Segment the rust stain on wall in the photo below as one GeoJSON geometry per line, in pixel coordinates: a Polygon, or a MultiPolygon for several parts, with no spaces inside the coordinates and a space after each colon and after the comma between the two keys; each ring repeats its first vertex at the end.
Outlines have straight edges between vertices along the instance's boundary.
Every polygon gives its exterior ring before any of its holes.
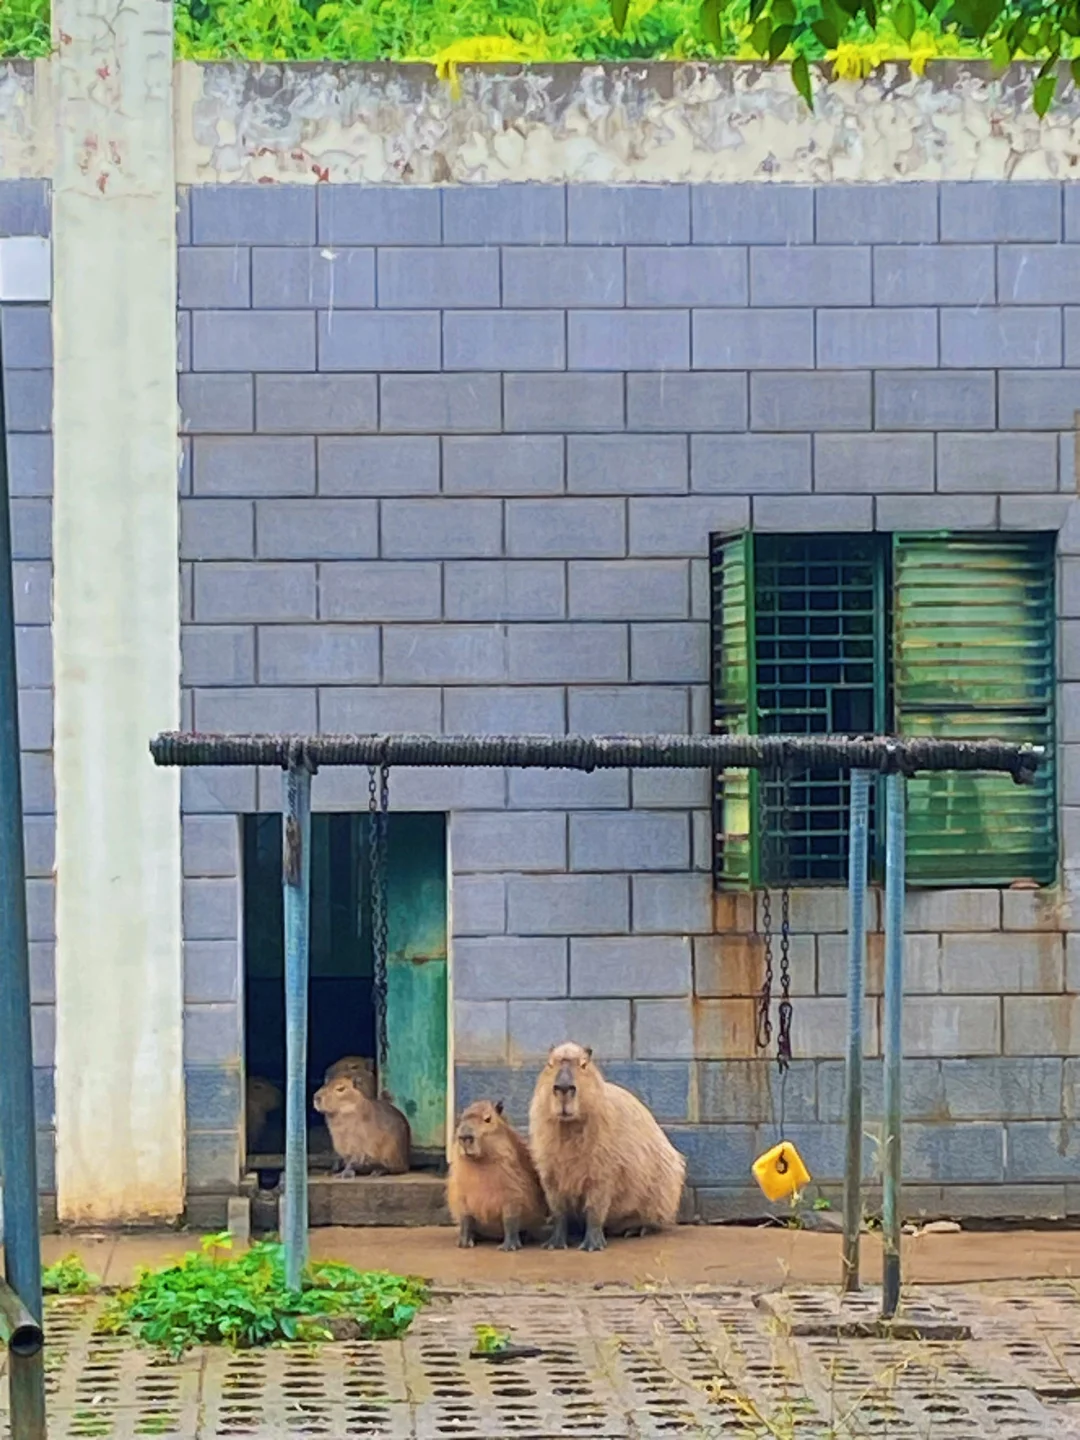
{"type": "Polygon", "coordinates": [[[763,941],[757,936],[737,934],[701,938],[695,947],[695,991],[700,997],[754,996],[761,988],[763,972],[763,941]]]}
{"type": "Polygon", "coordinates": [[[758,1056],[755,1040],[755,1001],[750,998],[732,998],[721,1000],[700,999],[695,997],[692,1003],[694,1054],[697,1059],[749,1059],[758,1056]]]}
{"type": "Polygon", "coordinates": [[[713,894],[713,929],[717,934],[743,933],[752,932],[755,925],[755,896],[749,892],[721,892],[713,894]]]}

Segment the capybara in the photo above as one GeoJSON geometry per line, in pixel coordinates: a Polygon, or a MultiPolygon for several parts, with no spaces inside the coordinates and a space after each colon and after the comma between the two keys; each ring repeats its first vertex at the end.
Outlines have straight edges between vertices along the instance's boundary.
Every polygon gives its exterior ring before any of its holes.
{"type": "Polygon", "coordinates": [[[505,1117],[503,1101],[479,1100],[466,1107],[457,1126],[447,1188],[447,1202],[452,1218],[459,1227],[459,1247],[473,1247],[477,1236],[487,1239],[502,1238],[502,1251],[520,1250],[522,1231],[536,1236],[542,1228],[547,1211],[539,1179],[526,1142],[505,1117]]]}
{"type": "Polygon", "coordinates": [[[350,1055],[341,1058],[328,1067],[324,1076],[324,1085],[336,1078],[344,1076],[353,1078],[358,1088],[369,1099],[376,1099],[376,1080],[373,1060],[366,1057],[350,1055]]]}
{"type": "Polygon", "coordinates": [[[248,1152],[255,1152],[264,1134],[269,1116],[281,1107],[283,1098],[280,1090],[271,1082],[262,1076],[252,1075],[246,1079],[246,1137],[248,1152]]]}
{"type": "Polygon", "coordinates": [[[628,1091],[605,1080],[592,1058],[592,1049],[569,1042],[553,1047],[536,1084],[530,1110],[530,1145],[555,1227],[544,1248],[566,1249],[569,1219],[584,1219],[585,1235],[580,1249],[593,1252],[605,1248],[605,1229],[611,1233],[648,1232],[675,1223],[685,1177],[685,1161],[665,1135],[648,1109],[628,1091]]]}
{"type": "Polygon", "coordinates": [[[314,1098],[315,1110],[324,1115],[335,1153],[345,1162],[341,1178],[352,1178],[358,1171],[370,1174],[405,1173],[409,1167],[411,1137],[409,1124],[405,1116],[385,1098],[371,1099],[363,1094],[351,1077],[339,1076],[319,1089],[314,1098]]]}

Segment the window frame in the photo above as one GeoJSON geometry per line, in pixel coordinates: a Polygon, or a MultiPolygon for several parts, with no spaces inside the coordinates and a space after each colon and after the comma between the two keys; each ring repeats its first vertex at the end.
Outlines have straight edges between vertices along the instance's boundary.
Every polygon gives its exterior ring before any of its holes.
{"type": "MultiPolygon", "coordinates": [[[[1060,849],[1055,754],[1058,695],[1056,578],[1053,535],[1040,532],[925,532],[876,532],[874,655],[884,657],[884,733],[936,733],[970,716],[976,734],[983,719],[992,731],[1045,741],[1050,749],[1049,763],[1036,779],[1036,796],[1015,797],[1012,778],[991,776],[919,777],[909,783],[908,877],[913,888],[1003,888],[1023,878],[1045,887],[1057,881],[1060,849]],[[902,715],[913,707],[898,691],[897,676],[916,670],[910,641],[902,652],[901,614],[916,607],[908,592],[899,593],[900,549],[934,551],[951,545],[968,554],[973,569],[1001,567],[1011,551],[1018,558],[1001,593],[1027,620],[1036,611],[1037,647],[1024,650],[1025,629],[1016,638],[1006,629],[1000,647],[1014,664],[1008,674],[1027,690],[989,700],[1000,673],[986,662],[980,685],[965,668],[949,671],[952,690],[964,683],[954,703],[929,707],[942,721],[902,732],[902,715]],[[1031,875],[961,866],[952,874],[931,843],[920,853],[919,839],[949,831],[924,822],[935,804],[948,821],[958,816],[960,841],[952,851],[964,861],[970,853],[995,855],[1006,866],[1014,854],[1032,862],[1031,875]],[[970,832],[985,842],[973,852],[964,839],[964,815],[998,814],[1004,805],[1005,820],[970,832]]],[[[758,604],[760,547],[779,538],[812,539],[796,534],[786,537],[747,530],[710,535],[710,722],[713,733],[760,733],[758,604]],[[730,640],[724,616],[743,631],[730,640]]],[[[761,779],[758,772],[716,771],[712,789],[713,881],[717,891],[756,889],[762,886],[761,779]]],[[[947,642],[962,660],[967,617],[965,604],[947,642]]],[[[881,880],[884,836],[878,835],[870,853],[871,881],[881,880]]],[[[792,884],[824,888],[847,884],[845,876],[794,878],[792,884]]],[[[830,537],[854,545],[867,539],[863,531],[830,537]]],[[[880,778],[872,787],[871,806],[881,814],[880,778]]],[[[875,698],[875,716],[883,714],[875,698]]]]}

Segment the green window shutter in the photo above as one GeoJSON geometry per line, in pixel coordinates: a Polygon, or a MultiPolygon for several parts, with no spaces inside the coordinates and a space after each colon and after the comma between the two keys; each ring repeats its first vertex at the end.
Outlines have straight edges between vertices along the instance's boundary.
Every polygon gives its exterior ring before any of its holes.
{"type": "MultiPolygon", "coordinates": [[[[1054,568],[1051,536],[899,535],[894,536],[894,692],[897,729],[901,735],[999,739],[1052,745],[1054,737],[1054,568]]],[[[1056,869],[1056,822],[1054,766],[1041,767],[1034,786],[1016,786],[1009,777],[952,773],[918,777],[908,785],[907,868],[910,883],[928,886],[1008,884],[1021,877],[1051,884],[1056,869]]]]}
{"type": "MultiPolygon", "coordinates": [[[[753,541],[749,533],[712,536],[710,548],[712,732],[720,734],[756,733],[756,708],[752,701],[754,693],[754,596],[753,541]]],[[[752,802],[756,789],[749,771],[729,769],[714,776],[713,807],[714,884],[727,888],[746,888],[753,879],[752,802]]]]}

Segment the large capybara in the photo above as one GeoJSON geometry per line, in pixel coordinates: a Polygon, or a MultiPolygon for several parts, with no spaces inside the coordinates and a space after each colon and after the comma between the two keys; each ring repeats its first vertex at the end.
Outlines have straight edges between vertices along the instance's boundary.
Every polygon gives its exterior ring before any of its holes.
{"type": "Polygon", "coordinates": [[[553,1047],[536,1084],[530,1110],[530,1146],[554,1222],[553,1233],[544,1248],[566,1249],[570,1219],[583,1219],[586,1227],[581,1250],[596,1251],[605,1248],[605,1233],[648,1232],[676,1222],[685,1176],[685,1161],[666,1136],[648,1109],[628,1091],[605,1080],[592,1058],[592,1049],[569,1042],[553,1047]]]}
{"type": "Polygon", "coordinates": [[[540,1182],[526,1142],[503,1115],[503,1103],[480,1100],[466,1107],[457,1126],[447,1188],[447,1202],[453,1220],[459,1227],[459,1247],[473,1247],[476,1237],[502,1240],[502,1251],[520,1250],[522,1231],[537,1236],[546,1219],[546,1206],[540,1182]]]}
{"type": "Polygon", "coordinates": [[[372,1060],[366,1057],[350,1055],[341,1058],[328,1067],[324,1076],[324,1084],[342,1076],[352,1078],[361,1092],[369,1099],[376,1099],[376,1080],[374,1064],[372,1060]]]}
{"type": "Polygon", "coordinates": [[[247,1148],[250,1153],[256,1152],[265,1132],[269,1116],[281,1108],[283,1096],[280,1090],[272,1082],[261,1076],[251,1075],[246,1080],[246,1138],[247,1148]]]}
{"type": "Polygon", "coordinates": [[[405,1116],[385,1098],[372,1099],[363,1094],[351,1076],[339,1076],[319,1089],[314,1098],[315,1110],[324,1115],[335,1153],[344,1163],[342,1178],[352,1178],[357,1172],[375,1175],[408,1172],[411,1141],[410,1127],[405,1116]]]}

